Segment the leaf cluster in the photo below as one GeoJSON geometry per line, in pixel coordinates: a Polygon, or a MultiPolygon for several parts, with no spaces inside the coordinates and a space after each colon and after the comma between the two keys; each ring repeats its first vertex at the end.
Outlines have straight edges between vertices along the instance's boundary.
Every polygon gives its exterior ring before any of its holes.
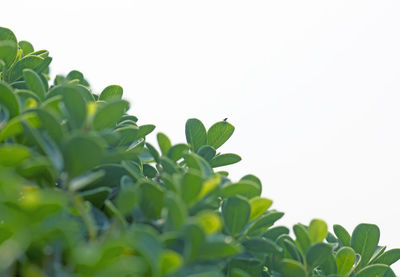
{"type": "Polygon", "coordinates": [[[218,149],[233,135],[234,127],[227,121],[217,122],[207,129],[199,119],[188,119],[185,126],[186,143],[173,144],[165,133],[158,132],[156,146],[147,142],[146,137],[156,128],[152,124],[139,125],[137,116],[128,114],[129,103],[122,99],[123,89],[117,85],[110,85],[98,94],[94,92],[80,71],[72,71],[66,76],[57,75],[52,85],[49,81],[49,65],[52,59],[46,50],[36,51],[28,41],[18,41],[10,29],[0,27],[0,276],[190,276],[194,277],[219,276],[245,277],[252,276],[284,276],[292,277],[321,276],[386,277],[395,276],[389,266],[400,258],[400,249],[385,251],[385,247],[379,246],[379,228],[370,224],[358,224],[351,236],[341,225],[334,225],[334,234],[329,232],[325,221],[314,219],[309,225],[297,224],[293,227],[294,236],[289,236],[289,228],[274,225],[284,214],[271,208],[272,200],[261,196],[262,184],[256,176],[249,174],[236,181],[231,180],[227,171],[218,171],[218,168],[239,162],[241,157],[233,153],[221,153],[218,149]]]}

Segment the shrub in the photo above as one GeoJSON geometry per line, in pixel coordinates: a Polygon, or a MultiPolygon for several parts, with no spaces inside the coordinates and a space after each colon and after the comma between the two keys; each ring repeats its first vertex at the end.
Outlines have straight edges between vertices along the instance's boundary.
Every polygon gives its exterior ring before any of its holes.
{"type": "Polygon", "coordinates": [[[122,87],[111,84],[99,94],[94,93],[81,73],[73,70],[66,76],[56,75],[53,85],[49,85],[49,65],[52,59],[46,50],[36,51],[28,41],[18,41],[10,29],[0,28],[0,276],[235,276],[239,277],[254,276],[358,276],[395,276],[389,266],[400,258],[400,249],[385,251],[385,247],[379,246],[379,228],[371,224],[359,224],[350,235],[341,225],[333,225],[334,234],[329,232],[325,222],[318,219],[312,220],[309,225],[297,224],[293,226],[294,237],[290,237],[288,227],[274,225],[284,214],[270,208],[272,201],[261,196],[262,184],[256,176],[246,175],[238,181],[230,181],[227,171],[216,171],[217,168],[238,162],[241,158],[237,154],[216,152],[234,133],[234,127],[226,121],[217,122],[207,130],[199,119],[190,119],[186,122],[185,131],[187,143],[173,144],[164,133],[157,133],[158,149],[146,141],[146,136],[154,130],[155,125],[138,125],[138,117],[127,114],[129,103],[122,99],[122,87]]]}

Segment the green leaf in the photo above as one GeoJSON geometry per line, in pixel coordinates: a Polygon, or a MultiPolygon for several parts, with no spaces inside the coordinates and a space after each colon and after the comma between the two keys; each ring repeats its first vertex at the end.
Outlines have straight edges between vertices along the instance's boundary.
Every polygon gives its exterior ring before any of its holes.
{"type": "Polygon", "coordinates": [[[310,247],[306,253],[306,257],[307,263],[310,267],[312,269],[325,263],[329,258],[332,254],[332,247],[325,243],[319,242],[314,244],[310,247]]]}
{"type": "Polygon", "coordinates": [[[266,254],[274,254],[278,255],[281,251],[282,253],[282,248],[277,244],[273,241],[269,239],[260,237],[262,238],[252,238],[244,240],[242,244],[246,249],[252,253],[257,253],[265,255],[266,254]]]}
{"type": "Polygon", "coordinates": [[[283,277],[307,277],[307,274],[305,269],[303,265],[300,263],[296,261],[288,259],[283,259],[280,265],[280,273],[281,271],[283,277]]]}
{"type": "Polygon", "coordinates": [[[154,219],[160,217],[161,211],[163,204],[164,192],[162,188],[157,184],[153,182],[149,181],[142,181],[140,184],[140,206],[143,213],[150,219],[154,219]]]}
{"type": "MultiPolygon", "coordinates": [[[[119,120],[129,107],[129,102],[122,100],[116,100],[118,101],[108,102],[101,106],[97,111],[93,119],[93,125],[94,130],[100,130],[108,128],[114,128],[119,120]]],[[[139,131],[140,133],[140,128],[139,131]]]]}
{"type": "Polygon", "coordinates": [[[176,194],[172,193],[168,193],[164,199],[164,201],[166,209],[166,216],[164,228],[165,231],[172,231],[177,230],[182,226],[185,221],[187,217],[187,210],[184,203],[183,202],[176,194]]]}
{"type": "Polygon", "coordinates": [[[163,275],[170,274],[177,271],[182,265],[183,264],[183,260],[181,256],[177,253],[171,250],[164,250],[161,255],[160,261],[161,267],[161,272],[163,275]]]}
{"type": "Polygon", "coordinates": [[[185,127],[185,131],[187,143],[189,144],[192,150],[192,151],[196,152],[199,148],[207,143],[207,133],[205,128],[203,124],[200,120],[193,118],[188,120],[187,121],[185,127]]]}
{"type": "Polygon", "coordinates": [[[240,233],[244,228],[248,222],[250,215],[250,206],[249,202],[245,199],[236,195],[225,200],[222,205],[222,215],[225,227],[228,233],[234,236],[240,233]]]}
{"type": "Polygon", "coordinates": [[[56,142],[59,143],[64,139],[64,131],[61,125],[53,115],[49,112],[43,109],[37,109],[33,111],[37,114],[37,115],[41,123],[41,128],[45,129],[50,137],[56,142]]]}
{"type": "Polygon", "coordinates": [[[17,55],[17,51],[18,51],[16,43],[13,41],[0,41],[0,60],[3,60],[5,63],[5,67],[7,68],[12,64],[15,59],[17,55]]]}
{"type": "MultiPolygon", "coordinates": [[[[17,55],[18,48],[17,45],[17,40],[13,32],[9,29],[2,27],[0,27],[0,45],[4,43],[5,44],[9,44],[11,49],[8,49],[8,50],[4,52],[0,51],[0,59],[4,59],[8,67],[9,66],[14,62],[14,61],[17,55]]],[[[0,48],[1,50],[1,45],[0,48]]]]}
{"type": "Polygon", "coordinates": [[[308,230],[309,228],[309,234],[311,241],[311,243],[322,242],[326,237],[328,233],[328,227],[325,221],[318,219],[313,219],[310,224],[308,230]]]}
{"type": "Polygon", "coordinates": [[[157,135],[157,139],[159,147],[161,151],[162,155],[167,155],[168,152],[171,147],[171,142],[169,138],[163,133],[159,132],[157,135]]]}
{"type": "Polygon", "coordinates": [[[381,277],[385,276],[385,273],[390,269],[387,265],[379,264],[372,264],[374,265],[369,265],[363,268],[357,273],[353,276],[356,277],[381,277]]]}
{"type": "Polygon", "coordinates": [[[115,85],[109,85],[111,86],[107,86],[101,93],[99,97],[99,100],[105,101],[116,100],[116,99],[119,100],[121,99],[123,94],[123,90],[121,86],[115,85]]]}
{"type": "Polygon", "coordinates": [[[139,128],[138,139],[143,138],[149,134],[155,129],[155,125],[150,124],[146,124],[146,125],[139,126],[139,128]]]}
{"type": "Polygon", "coordinates": [[[18,42],[18,46],[22,49],[23,52],[23,56],[25,56],[29,54],[34,52],[34,48],[30,42],[22,40],[18,42]]]}
{"type": "Polygon", "coordinates": [[[68,173],[70,177],[75,177],[82,174],[91,169],[100,163],[103,157],[103,148],[96,138],[88,136],[81,135],[70,138],[66,143],[63,150],[65,168],[68,173]]]}
{"type": "Polygon", "coordinates": [[[399,260],[400,258],[400,249],[391,249],[379,256],[374,262],[374,263],[379,264],[385,264],[389,266],[393,264],[399,260]]]}
{"type": "Polygon", "coordinates": [[[217,149],[221,146],[230,138],[234,131],[234,126],[229,123],[225,121],[221,121],[216,123],[210,127],[207,133],[207,144],[215,149],[217,149]]]}
{"type": "Polygon", "coordinates": [[[12,118],[16,116],[20,113],[20,105],[19,101],[17,97],[14,93],[12,89],[9,85],[5,83],[0,81],[0,104],[1,104],[6,107],[9,113],[10,117],[11,118],[12,118]]]}
{"type": "Polygon", "coordinates": [[[290,230],[287,227],[283,226],[275,226],[277,227],[269,228],[265,233],[264,231],[263,237],[270,239],[274,241],[281,235],[285,234],[289,234],[290,230]]]}
{"type": "Polygon", "coordinates": [[[216,154],[216,150],[212,147],[207,145],[203,145],[198,149],[197,154],[202,157],[207,161],[209,162],[210,161],[214,158],[216,154]]]}
{"type": "Polygon", "coordinates": [[[343,246],[350,246],[351,238],[350,234],[347,232],[345,228],[340,225],[336,224],[333,226],[334,232],[335,234],[343,246]]]}
{"type": "Polygon", "coordinates": [[[207,235],[215,233],[220,231],[222,227],[222,221],[220,215],[215,212],[208,210],[204,210],[206,211],[202,211],[196,215],[196,217],[197,221],[207,235]]]}
{"type": "Polygon", "coordinates": [[[186,144],[177,144],[171,147],[170,148],[167,154],[167,155],[171,160],[176,162],[177,161],[183,157],[184,153],[185,153],[189,150],[189,146],[186,144]]]}
{"type": "Polygon", "coordinates": [[[337,274],[339,276],[344,276],[342,277],[348,276],[351,272],[355,263],[356,259],[356,254],[352,248],[348,247],[343,247],[337,252],[336,256],[337,274]]]}
{"type": "Polygon", "coordinates": [[[240,155],[229,153],[226,154],[223,154],[215,156],[210,162],[210,164],[213,168],[218,167],[229,165],[239,162],[241,159],[240,155]]]}
{"type": "Polygon", "coordinates": [[[225,198],[236,195],[240,195],[248,199],[259,196],[261,192],[260,188],[255,184],[253,182],[245,181],[241,181],[237,183],[231,183],[226,185],[222,187],[221,192],[222,197],[226,197],[225,198]]]}
{"type": "Polygon", "coordinates": [[[192,171],[187,171],[184,175],[181,182],[181,196],[185,203],[190,204],[194,201],[201,190],[203,182],[203,178],[198,174],[192,171]]]}
{"type": "Polygon", "coordinates": [[[29,89],[36,94],[38,98],[42,101],[44,100],[46,91],[45,92],[45,87],[41,79],[37,73],[31,69],[24,69],[23,71],[23,75],[26,83],[29,89]]]}
{"type": "Polygon", "coordinates": [[[282,217],[283,217],[284,213],[275,211],[271,211],[267,213],[254,220],[248,228],[247,230],[247,234],[250,235],[255,235],[260,234],[264,232],[270,227],[278,220],[282,217]]]}
{"type": "Polygon", "coordinates": [[[80,193],[82,197],[86,200],[90,202],[95,206],[99,208],[103,205],[104,205],[104,201],[105,201],[112,191],[112,189],[108,187],[100,187],[94,189],[85,191],[80,193]]]}
{"type": "Polygon", "coordinates": [[[357,253],[361,255],[361,259],[359,267],[362,267],[368,263],[372,256],[377,246],[379,241],[380,233],[379,229],[376,225],[370,224],[359,224],[354,230],[352,234],[351,241],[351,246],[355,251],[357,253]]]}
{"type": "Polygon", "coordinates": [[[34,70],[40,66],[44,61],[44,58],[42,58],[38,56],[29,55],[25,57],[13,64],[9,70],[8,77],[8,81],[13,82],[19,80],[23,75],[23,70],[26,69],[34,69],[34,70]]]}
{"type": "Polygon", "coordinates": [[[252,198],[250,201],[251,208],[251,212],[249,221],[251,221],[265,213],[271,205],[272,205],[273,201],[269,199],[260,197],[257,196],[257,197],[252,198]]]}
{"type": "Polygon", "coordinates": [[[293,226],[293,230],[295,234],[296,238],[296,242],[303,254],[305,254],[310,246],[311,246],[311,238],[310,238],[308,230],[301,224],[297,224],[293,226]]]}
{"type": "Polygon", "coordinates": [[[212,242],[207,242],[203,244],[198,253],[197,258],[198,259],[202,261],[214,261],[218,259],[230,257],[239,254],[242,250],[241,246],[233,243],[228,243],[224,241],[210,241],[212,242]]]}
{"type": "Polygon", "coordinates": [[[68,112],[69,122],[72,128],[79,129],[83,126],[86,120],[87,110],[86,103],[79,90],[72,86],[63,87],[63,98],[65,107],[68,112]]]}
{"type": "Polygon", "coordinates": [[[4,145],[0,145],[0,165],[3,166],[11,167],[15,167],[17,166],[30,157],[31,153],[30,149],[27,147],[22,145],[12,144],[2,144],[4,145]]]}
{"type": "Polygon", "coordinates": [[[29,113],[29,112],[20,115],[10,120],[6,126],[0,132],[0,141],[2,141],[11,137],[19,135],[23,132],[23,128],[21,124],[22,121],[27,122],[33,127],[38,127],[41,125],[40,121],[38,117],[35,113],[29,113]]]}
{"type": "Polygon", "coordinates": [[[71,180],[68,187],[70,191],[76,191],[82,189],[103,177],[105,173],[104,171],[100,170],[99,171],[91,172],[76,177],[71,180]]]}

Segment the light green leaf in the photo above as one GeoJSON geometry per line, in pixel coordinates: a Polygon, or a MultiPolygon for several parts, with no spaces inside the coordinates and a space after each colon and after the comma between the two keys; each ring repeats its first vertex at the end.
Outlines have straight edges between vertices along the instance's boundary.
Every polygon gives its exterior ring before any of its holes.
{"type": "Polygon", "coordinates": [[[207,144],[215,149],[217,149],[221,146],[230,138],[234,131],[234,126],[229,123],[225,121],[221,121],[216,123],[210,127],[207,133],[207,144]]]}
{"type": "Polygon", "coordinates": [[[4,144],[0,146],[0,164],[1,166],[5,166],[16,167],[28,158],[30,157],[31,153],[30,149],[27,147],[22,145],[12,144],[4,144]]]}
{"type": "Polygon", "coordinates": [[[322,242],[326,237],[328,233],[328,227],[324,220],[317,219],[313,219],[310,224],[309,227],[309,234],[311,241],[311,243],[322,242]]]}
{"type": "Polygon", "coordinates": [[[257,196],[257,197],[252,198],[250,201],[251,208],[251,212],[249,221],[251,221],[265,213],[271,205],[272,205],[273,201],[269,199],[260,197],[257,196]]]}
{"type": "Polygon", "coordinates": [[[163,275],[170,274],[177,271],[182,265],[183,264],[183,260],[181,256],[177,253],[171,250],[164,250],[161,255],[160,261],[161,267],[161,272],[163,275]]]}
{"type": "Polygon", "coordinates": [[[250,225],[247,230],[247,234],[250,235],[255,235],[262,234],[278,220],[282,217],[283,217],[284,213],[275,211],[271,211],[255,219],[250,225]]]}
{"type": "Polygon", "coordinates": [[[356,254],[352,248],[348,247],[343,247],[337,252],[336,256],[337,274],[338,276],[342,276],[344,277],[349,275],[355,263],[356,259],[356,254]]]}

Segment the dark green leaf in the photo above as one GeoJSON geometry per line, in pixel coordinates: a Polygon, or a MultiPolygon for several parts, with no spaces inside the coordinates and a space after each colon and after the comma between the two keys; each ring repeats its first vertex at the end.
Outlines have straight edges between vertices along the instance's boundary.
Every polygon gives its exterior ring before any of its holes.
{"type": "Polygon", "coordinates": [[[259,196],[261,192],[260,188],[255,184],[253,182],[245,181],[239,181],[241,182],[228,184],[222,187],[221,191],[221,195],[226,198],[231,196],[238,195],[244,196],[246,198],[250,199],[254,197],[259,196]]]}
{"type": "Polygon", "coordinates": [[[379,264],[385,264],[389,266],[393,264],[399,260],[400,258],[400,249],[391,249],[379,256],[374,262],[374,263],[379,264]]]}
{"type": "Polygon", "coordinates": [[[169,138],[164,134],[160,132],[160,133],[157,134],[157,139],[159,147],[161,151],[162,155],[167,155],[168,152],[171,146],[171,142],[169,138]]]}
{"type": "Polygon", "coordinates": [[[319,242],[314,244],[307,250],[306,257],[307,263],[310,267],[312,269],[325,263],[328,258],[332,255],[332,247],[325,243],[319,242]]]}
{"type": "Polygon", "coordinates": [[[104,201],[105,201],[112,191],[112,189],[108,187],[100,187],[94,189],[85,191],[80,193],[84,199],[90,202],[95,206],[98,207],[102,207],[100,206],[104,205],[104,201]]]}
{"type": "Polygon", "coordinates": [[[385,273],[390,269],[387,265],[379,264],[372,264],[374,265],[370,265],[363,268],[357,273],[353,276],[356,277],[381,277],[385,276],[385,273]]]}
{"type": "Polygon", "coordinates": [[[281,272],[283,277],[307,277],[307,274],[305,269],[303,265],[300,263],[296,261],[288,259],[283,259],[280,265],[280,270],[281,272]]]}
{"type": "Polygon", "coordinates": [[[216,150],[212,147],[207,145],[203,145],[198,149],[197,154],[204,158],[206,161],[210,161],[214,158],[216,154],[216,150]]]}
{"type": "Polygon", "coordinates": [[[176,162],[177,161],[183,157],[184,153],[185,153],[189,150],[189,146],[185,144],[177,144],[171,147],[170,148],[167,155],[171,160],[176,162]]]}
{"type": "Polygon", "coordinates": [[[343,246],[350,246],[351,237],[349,233],[347,232],[345,228],[340,225],[336,224],[333,226],[334,232],[335,234],[343,246]]]}
{"type": "Polygon", "coordinates": [[[23,70],[26,69],[34,69],[34,70],[40,66],[44,61],[44,58],[42,58],[38,56],[29,55],[14,63],[9,70],[8,76],[8,80],[11,82],[17,81],[19,79],[23,76],[23,70]]]}
{"type": "Polygon", "coordinates": [[[309,235],[308,230],[301,224],[297,224],[293,226],[293,230],[296,237],[296,242],[303,254],[305,254],[310,246],[311,246],[311,239],[309,235]]]}
{"type": "Polygon", "coordinates": [[[254,220],[252,224],[248,227],[247,232],[248,235],[252,235],[261,234],[265,232],[267,228],[271,227],[271,226],[285,214],[281,212],[271,211],[267,213],[254,220]]]}
{"type": "Polygon", "coordinates": [[[23,56],[25,56],[29,54],[34,52],[34,48],[30,42],[22,40],[18,42],[19,47],[21,48],[23,52],[23,56]]]}

